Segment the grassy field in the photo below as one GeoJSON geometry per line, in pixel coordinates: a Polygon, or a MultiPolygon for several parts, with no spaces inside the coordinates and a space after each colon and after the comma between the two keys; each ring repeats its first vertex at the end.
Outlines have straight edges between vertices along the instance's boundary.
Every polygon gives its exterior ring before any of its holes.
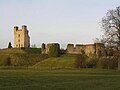
{"type": "Polygon", "coordinates": [[[88,69],[70,70],[56,70],[42,71],[35,69],[37,70],[31,69],[18,69],[14,70],[12,69],[10,70],[6,69],[1,69],[0,72],[0,90],[120,90],[120,72],[119,72],[112,70],[104,70],[92,69],[88,69]]]}
{"type": "Polygon", "coordinates": [[[74,69],[76,57],[75,55],[64,55],[60,57],[56,57],[48,58],[48,56],[40,54],[40,49],[2,49],[4,50],[0,50],[0,90],[120,90],[120,72],[114,70],[110,70],[90,69],[74,69]],[[9,66],[5,66],[4,63],[6,63],[7,57],[10,57],[11,63],[13,65],[9,66]]]}

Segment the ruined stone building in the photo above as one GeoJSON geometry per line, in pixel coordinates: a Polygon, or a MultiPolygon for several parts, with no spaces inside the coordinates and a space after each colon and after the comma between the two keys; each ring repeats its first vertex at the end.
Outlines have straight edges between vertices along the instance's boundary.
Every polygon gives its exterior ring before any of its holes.
{"type": "Polygon", "coordinates": [[[79,44],[75,45],[75,46],[74,48],[74,44],[68,44],[67,47],[67,53],[72,54],[82,54],[83,52],[88,56],[95,55],[100,56],[104,54],[104,44],[102,43],[96,43],[92,44],[88,44],[86,45],[79,44]]]}
{"type": "MultiPolygon", "coordinates": [[[[80,44],[76,44],[74,47],[74,44],[68,44],[66,50],[66,54],[83,54],[83,53],[90,57],[91,56],[95,55],[96,56],[104,56],[105,54],[105,47],[103,43],[96,43],[92,44],[85,44],[87,45],[80,44]]],[[[43,43],[42,50],[42,54],[48,54],[50,50],[51,47],[55,47],[60,49],[60,45],[57,43],[50,43],[46,45],[44,44],[43,43]]],[[[57,50],[59,49],[54,49],[57,50]]]]}
{"type": "Polygon", "coordinates": [[[50,52],[50,48],[57,48],[54,50],[58,50],[56,51],[60,50],[60,46],[59,43],[49,43],[45,45],[44,43],[45,47],[44,45],[45,48],[42,50],[42,54],[48,54],[50,52]]]}
{"type": "Polygon", "coordinates": [[[27,26],[25,25],[23,25],[21,30],[20,28],[19,30],[18,26],[15,26],[14,29],[14,48],[20,48],[24,47],[25,48],[29,48],[30,46],[30,38],[28,33],[29,33],[27,29],[27,26]]]}

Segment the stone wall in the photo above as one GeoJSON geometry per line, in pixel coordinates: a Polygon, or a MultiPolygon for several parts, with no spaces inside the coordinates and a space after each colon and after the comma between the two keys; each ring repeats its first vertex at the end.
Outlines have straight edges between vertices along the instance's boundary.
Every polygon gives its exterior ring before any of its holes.
{"type": "Polygon", "coordinates": [[[88,56],[95,55],[99,56],[99,55],[103,54],[104,46],[104,44],[100,43],[97,43],[93,44],[86,44],[88,45],[76,44],[74,47],[74,44],[68,44],[67,47],[67,53],[72,54],[82,54],[83,52],[88,56]]]}
{"type": "MultiPolygon", "coordinates": [[[[101,56],[105,55],[105,48],[103,43],[96,43],[92,44],[85,44],[87,45],[79,44],[75,44],[77,45],[72,44],[68,44],[67,47],[67,52],[65,53],[72,54],[83,54],[83,53],[90,57],[91,56],[96,55],[97,56],[101,56]]],[[[45,49],[41,52],[44,54],[48,54],[50,50],[50,47],[55,46],[59,47],[60,49],[60,45],[57,43],[50,43],[46,45],[45,44],[45,49]]]]}
{"type": "MultiPolygon", "coordinates": [[[[42,54],[48,54],[50,51],[50,47],[57,47],[59,49],[60,49],[60,45],[57,43],[50,43],[45,45],[45,49],[43,51],[42,49],[42,54]]],[[[57,50],[58,49],[56,49],[56,50],[57,50]]]]}

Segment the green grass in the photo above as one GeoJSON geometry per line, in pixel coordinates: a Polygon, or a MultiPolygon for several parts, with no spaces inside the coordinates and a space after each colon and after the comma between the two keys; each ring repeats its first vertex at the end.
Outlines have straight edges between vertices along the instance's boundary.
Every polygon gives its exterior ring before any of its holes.
{"type": "Polygon", "coordinates": [[[75,55],[64,55],[60,57],[54,57],[48,58],[47,55],[40,54],[40,49],[38,48],[34,48],[18,49],[13,48],[11,49],[4,49],[0,50],[0,66],[5,66],[6,62],[7,62],[6,60],[9,56],[11,60],[11,65],[14,66],[27,66],[27,67],[29,66],[30,68],[49,69],[67,69],[65,68],[71,69],[69,68],[73,69],[75,65],[74,65],[76,57],[75,55]]]}
{"type": "Polygon", "coordinates": [[[0,50],[0,54],[22,54],[20,53],[24,54],[22,53],[31,54],[40,54],[41,53],[41,49],[39,48],[25,48],[21,49],[17,48],[10,48],[12,49],[7,48],[6,49],[2,49],[0,50]]]}
{"type": "Polygon", "coordinates": [[[47,55],[44,55],[40,54],[40,49],[38,48],[33,48],[19,49],[11,48],[13,49],[4,49],[0,50],[0,66],[4,66],[6,62],[6,60],[9,56],[11,60],[11,65],[14,66],[14,65],[17,66],[30,66],[36,64],[36,63],[41,61],[47,58],[47,55]]]}
{"type": "Polygon", "coordinates": [[[25,69],[7,70],[2,69],[4,70],[0,70],[0,90],[120,90],[120,72],[119,72],[112,70],[107,70],[89,69],[71,70],[56,70],[42,71],[31,69],[32,70],[28,69],[29,70],[25,69]]]}
{"type": "Polygon", "coordinates": [[[120,72],[114,71],[116,70],[110,70],[90,69],[76,69],[75,70],[74,65],[76,58],[76,56],[74,55],[64,55],[60,57],[47,58],[44,54],[43,57],[39,52],[39,50],[31,49],[3,49],[5,50],[0,50],[0,61],[2,61],[2,59],[6,59],[7,56],[10,56],[11,60],[12,60],[11,63],[15,64],[15,63],[19,65],[17,67],[11,66],[5,67],[7,66],[0,67],[0,90],[120,90],[120,72]],[[30,67],[26,68],[26,65],[30,67]]]}
{"type": "Polygon", "coordinates": [[[37,68],[42,69],[73,69],[75,67],[75,63],[76,57],[75,55],[64,55],[60,57],[51,57],[42,61],[39,62],[33,66],[32,67],[32,68],[36,68],[39,69],[37,68]]]}

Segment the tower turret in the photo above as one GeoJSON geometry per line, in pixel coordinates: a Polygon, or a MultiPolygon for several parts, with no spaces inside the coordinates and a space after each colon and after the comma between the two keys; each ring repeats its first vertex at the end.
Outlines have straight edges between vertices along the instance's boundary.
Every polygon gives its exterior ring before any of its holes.
{"type": "Polygon", "coordinates": [[[14,26],[14,31],[17,31],[18,30],[18,26],[14,26]]]}
{"type": "Polygon", "coordinates": [[[22,28],[22,30],[27,30],[27,26],[25,25],[23,25],[22,28]]]}

